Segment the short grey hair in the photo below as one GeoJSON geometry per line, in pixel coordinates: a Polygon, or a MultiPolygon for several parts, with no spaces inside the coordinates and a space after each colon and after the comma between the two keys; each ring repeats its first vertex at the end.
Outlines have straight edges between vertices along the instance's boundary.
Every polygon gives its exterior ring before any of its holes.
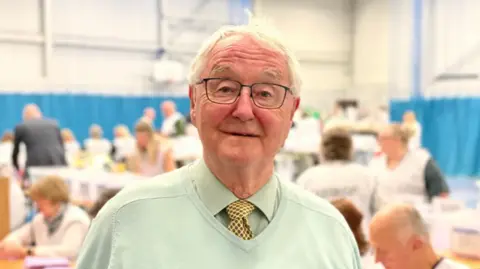
{"type": "Polygon", "coordinates": [[[261,22],[251,16],[248,25],[233,25],[223,26],[213,34],[204,42],[191,64],[188,79],[190,86],[198,83],[203,68],[205,68],[207,58],[209,54],[213,49],[217,43],[227,37],[237,35],[250,37],[265,44],[270,48],[279,52],[286,58],[291,84],[290,86],[294,95],[299,96],[302,83],[300,72],[299,62],[291,51],[287,47],[278,33],[272,26],[268,26],[267,22],[261,22]]]}
{"type": "Polygon", "coordinates": [[[405,243],[412,235],[416,235],[420,237],[425,241],[429,241],[429,234],[428,227],[425,222],[418,210],[413,206],[409,204],[405,204],[395,204],[391,205],[384,209],[384,210],[388,212],[393,228],[401,242],[405,243]]]}

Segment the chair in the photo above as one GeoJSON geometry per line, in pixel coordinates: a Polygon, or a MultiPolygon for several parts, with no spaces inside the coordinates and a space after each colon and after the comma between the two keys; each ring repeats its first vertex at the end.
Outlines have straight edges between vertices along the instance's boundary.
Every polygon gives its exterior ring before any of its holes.
{"type": "Polygon", "coordinates": [[[0,217],[1,215],[0,222],[0,240],[4,238],[10,231],[10,190],[9,178],[5,177],[0,177],[0,217]]]}

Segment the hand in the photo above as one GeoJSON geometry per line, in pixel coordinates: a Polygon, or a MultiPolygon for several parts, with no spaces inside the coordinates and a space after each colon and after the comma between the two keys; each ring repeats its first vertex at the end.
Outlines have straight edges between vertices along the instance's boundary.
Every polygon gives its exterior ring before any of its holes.
{"type": "Polygon", "coordinates": [[[20,243],[12,240],[13,241],[3,241],[0,245],[0,256],[3,257],[14,258],[21,259],[25,257],[27,253],[27,248],[23,247],[20,243]]]}

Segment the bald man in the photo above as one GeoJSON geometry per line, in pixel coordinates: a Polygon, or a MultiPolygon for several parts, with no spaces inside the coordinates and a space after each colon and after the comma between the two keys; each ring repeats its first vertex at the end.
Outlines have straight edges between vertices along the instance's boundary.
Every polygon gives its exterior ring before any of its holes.
{"type": "Polygon", "coordinates": [[[27,154],[26,168],[37,166],[66,166],[65,151],[61,134],[60,129],[56,121],[49,119],[43,118],[41,111],[37,105],[33,104],[27,104],[23,110],[23,119],[24,121],[15,127],[14,137],[14,148],[12,154],[12,162],[15,168],[18,170],[20,169],[18,162],[18,156],[21,143],[24,143],[26,148],[27,154]]]}
{"type": "Polygon", "coordinates": [[[436,254],[430,242],[429,233],[427,227],[419,213],[414,207],[406,204],[393,204],[383,208],[375,215],[370,224],[370,242],[375,254],[375,261],[383,264],[386,269],[467,269],[469,268],[442,257],[436,254]]]}
{"type": "Polygon", "coordinates": [[[161,104],[161,108],[164,118],[163,124],[162,125],[161,132],[164,136],[169,137],[175,137],[185,135],[185,117],[176,110],[176,106],[174,102],[170,101],[166,101],[161,104]]]}

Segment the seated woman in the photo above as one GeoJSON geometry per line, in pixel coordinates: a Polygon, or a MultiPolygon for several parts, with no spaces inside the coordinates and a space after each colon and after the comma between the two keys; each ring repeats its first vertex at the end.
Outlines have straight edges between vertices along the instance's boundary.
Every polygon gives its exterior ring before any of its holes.
{"type": "Polygon", "coordinates": [[[115,137],[113,141],[112,152],[111,151],[112,159],[118,162],[127,159],[125,158],[135,152],[136,143],[135,139],[131,134],[127,126],[125,125],[117,125],[114,130],[115,137]]]}
{"type": "Polygon", "coordinates": [[[382,268],[381,265],[376,265],[373,256],[369,252],[369,245],[367,241],[366,237],[363,231],[362,226],[363,216],[359,209],[349,200],[344,198],[331,201],[332,205],[337,208],[344,217],[355,238],[360,254],[362,258],[362,268],[368,269],[371,268],[382,268]]]}
{"type": "Polygon", "coordinates": [[[137,144],[137,148],[135,154],[129,158],[128,167],[130,171],[146,176],[154,176],[176,169],[171,146],[167,142],[167,141],[156,135],[152,127],[148,122],[140,121],[135,128],[137,144]]]}
{"type": "Polygon", "coordinates": [[[85,150],[88,154],[92,156],[99,155],[103,155],[108,156],[110,153],[112,145],[110,141],[104,138],[103,137],[103,130],[99,125],[95,124],[92,124],[89,131],[90,135],[90,138],[89,138],[84,141],[84,146],[85,150]]]}
{"type": "Polygon", "coordinates": [[[63,257],[75,259],[78,254],[80,248],[90,224],[90,219],[86,212],[79,208],[69,203],[69,193],[67,184],[61,178],[54,176],[48,176],[35,182],[27,192],[30,197],[34,202],[39,212],[30,223],[25,224],[20,228],[7,236],[4,240],[0,242],[0,256],[5,257],[22,259],[26,256],[63,257]]]}
{"type": "Polygon", "coordinates": [[[75,162],[74,161],[75,159],[78,155],[81,149],[79,142],[76,139],[73,133],[70,129],[64,128],[61,132],[62,138],[64,142],[65,152],[67,160],[67,161],[70,165],[75,162]]]}

